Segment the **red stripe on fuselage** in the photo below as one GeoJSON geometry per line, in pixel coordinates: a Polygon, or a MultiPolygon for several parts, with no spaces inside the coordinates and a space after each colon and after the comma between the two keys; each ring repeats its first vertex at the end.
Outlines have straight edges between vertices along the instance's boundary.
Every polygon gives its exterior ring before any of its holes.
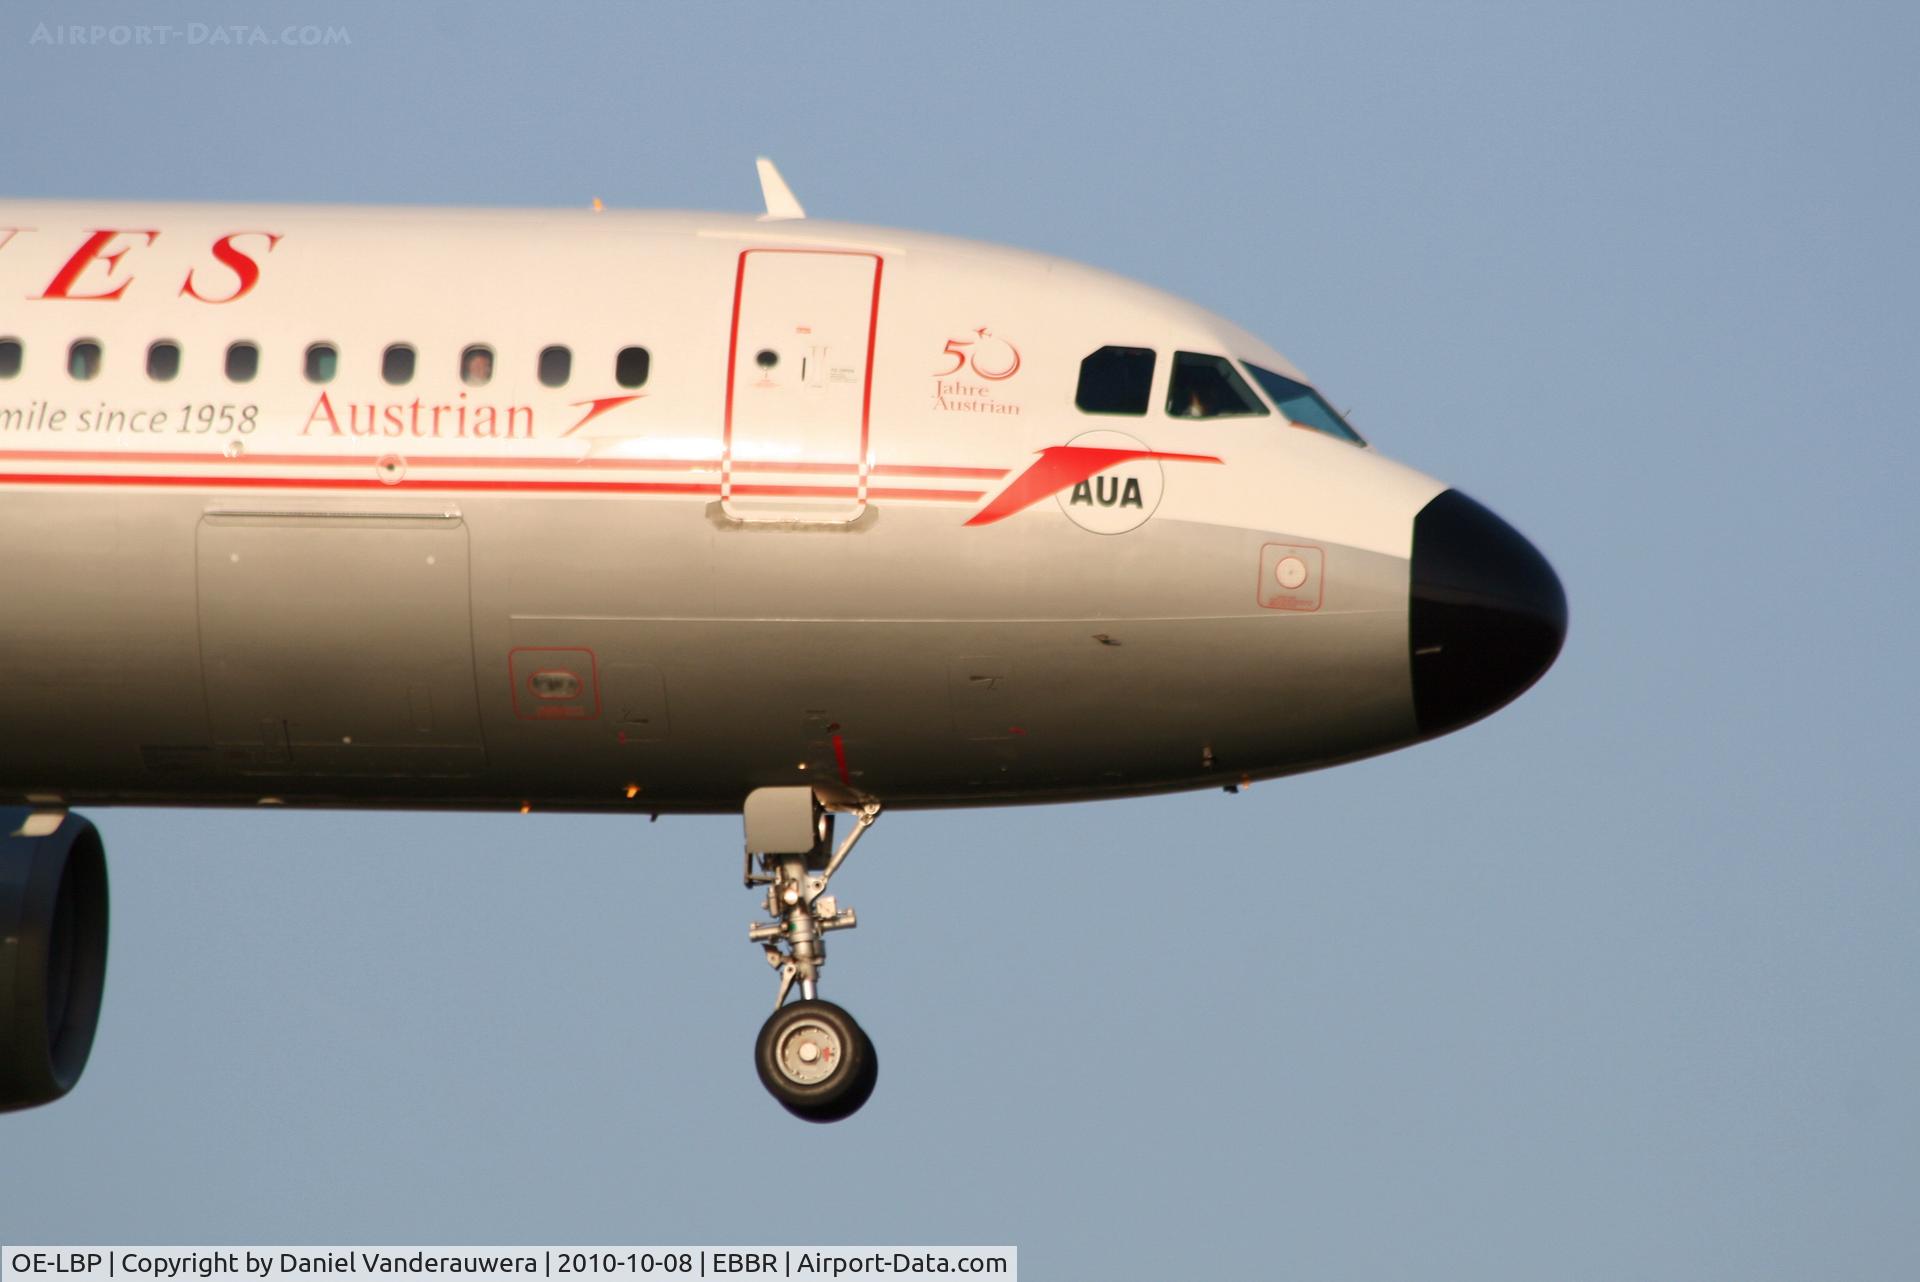
{"type": "MultiPolygon", "coordinates": [[[[391,493],[430,491],[521,493],[596,493],[718,496],[719,481],[623,481],[615,479],[554,479],[410,478],[392,482],[373,477],[226,475],[222,476],[113,473],[0,473],[0,485],[152,487],[225,489],[229,488],[363,490],[391,493]]],[[[897,486],[873,488],[868,493],[874,499],[977,503],[985,492],[897,486]]],[[[734,493],[760,497],[853,497],[857,487],[762,484],[735,485],[734,493]]]]}
{"type": "MultiPolygon", "coordinates": [[[[220,452],[158,451],[0,450],[0,467],[11,461],[201,465],[310,467],[375,466],[388,455],[244,454],[230,458],[220,452]]],[[[484,468],[562,468],[658,470],[682,469],[692,473],[717,473],[722,460],[676,458],[476,456],[414,455],[406,461],[413,467],[484,468]]],[[[936,465],[880,464],[870,470],[870,475],[881,476],[998,480],[1006,477],[1008,469],[936,465]]],[[[763,461],[735,462],[735,471],[784,472],[799,474],[856,475],[858,464],[763,461]]]]}

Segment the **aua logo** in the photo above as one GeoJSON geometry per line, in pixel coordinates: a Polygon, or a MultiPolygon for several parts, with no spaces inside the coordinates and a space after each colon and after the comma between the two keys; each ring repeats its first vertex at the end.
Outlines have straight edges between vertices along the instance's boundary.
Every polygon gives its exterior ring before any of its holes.
{"type": "Polygon", "coordinates": [[[1144,508],[1142,489],[1137,477],[1101,476],[1088,481],[1081,481],[1073,489],[1071,497],[1068,501],[1071,506],[1129,507],[1144,508]]]}
{"type": "Polygon", "coordinates": [[[964,523],[970,527],[988,526],[1010,519],[1053,496],[1063,514],[1082,528],[1098,534],[1121,534],[1138,527],[1155,513],[1164,489],[1162,462],[1221,464],[1217,456],[1153,451],[1136,438],[1118,431],[1100,430],[1082,434],[1066,444],[1042,447],[1033,461],[964,523]]]}
{"type": "Polygon", "coordinates": [[[1144,443],[1125,433],[1102,429],[1077,436],[1069,444],[1077,448],[1119,451],[1123,459],[1055,495],[1062,512],[1079,527],[1098,534],[1119,534],[1133,530],[1150,518],[1160,503],[1164,488],[1163,464],[1144,443]]]}

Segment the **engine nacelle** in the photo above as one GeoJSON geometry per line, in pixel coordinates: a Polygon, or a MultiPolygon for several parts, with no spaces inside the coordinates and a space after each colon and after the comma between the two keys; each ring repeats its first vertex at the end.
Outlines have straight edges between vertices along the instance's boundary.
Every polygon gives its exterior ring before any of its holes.
{"type": "Polygon", "coordinates": [[[64,1096],[79,1081],[91,1051],[102,1002],[108,938],[108,880],[102,838],[89,820],[67,813],[52,832],[36,836],[19,835],[29,811],[0,808],[0,1112],[47,1104],[64,1096]]]}

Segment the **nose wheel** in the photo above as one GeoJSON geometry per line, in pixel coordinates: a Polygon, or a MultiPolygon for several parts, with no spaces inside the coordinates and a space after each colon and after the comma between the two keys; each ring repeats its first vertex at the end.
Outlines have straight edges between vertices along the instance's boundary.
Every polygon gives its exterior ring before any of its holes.
{"type": "Polygon", "coordinates": [[[761,788],[747,799],[745,885],[766,887],[764,906],[771,921],[749,927],[749,938],[763,948],[767,960],[781,975],[774,1011],[762,1027],[755,1048],[756,1069],[765,1088],[786,1110],[809,1122],[833,1122],[851,1115],[867,1102],[877,1081],[878,1061],[871,1039],[845,1009],[818,997],[819,974],[826,961],[825,933],[856,926],[856,914],[825,893],[828,883],[881,810],[874,802],[823,805],[810,788],[761,788]],[[833,813],[828,806],[853,815],[855,826],[837,850],[833,845],[833,813]],[[788,1003],[797,986],[800,1000],[788,1003]]]}
{"type": "Polygon", "coordinates": [[[785,1109],[806,1121],[829,1122],[843,1119],[858,1110],[871,1095],[877,1079],[877,1057],[870,1039],[848,1013],[831,1001],[803,999],[777,1009],[761,1028],[755,1050],[756,1066],[763,1085],[785,1109]]]}

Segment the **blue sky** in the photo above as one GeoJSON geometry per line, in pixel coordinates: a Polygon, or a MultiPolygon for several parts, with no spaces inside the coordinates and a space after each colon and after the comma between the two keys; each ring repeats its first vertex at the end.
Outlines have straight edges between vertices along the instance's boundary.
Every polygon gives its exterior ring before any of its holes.
{"type": "Polygon", "coordinates": [[[1068,807],[886,816],[845,874],[862,929],[836,939],[829,987],[875,1035],[885,1066],[870,1108],[840,1129],[803,1133],[813,1189],[786,1197],[772,1180],[795,1135],[755,1082],[748,1051],[773,985],[745,935],[736,820],[103,811],[117,898],[108,1010],[87,1081],[60,1107],[0,1120],[0,1239],[281,1242],[1016,1242],[1032,1277],[1910,1278],[1920,1271],[1916,826],[1910,811],[1915,453],[1906,380],[1914,338],[1918,23],[1909,7],[1449,5],[229,4],[15,4],[0,20],[7,195],[752,209],[754,154],[775,155],[810,212],[1055,251],[1173,289],[1267,337],[1326,388],[1382,450],[1471,491],[1532,537],[1566,581],[1574,621],[1564,657],[1538,688],[1488,723],[1398,755],[1246,791],[1068,807]],[[45,47],[38,22],[336,24],[351,43],[314,49],[45,47]]]}

